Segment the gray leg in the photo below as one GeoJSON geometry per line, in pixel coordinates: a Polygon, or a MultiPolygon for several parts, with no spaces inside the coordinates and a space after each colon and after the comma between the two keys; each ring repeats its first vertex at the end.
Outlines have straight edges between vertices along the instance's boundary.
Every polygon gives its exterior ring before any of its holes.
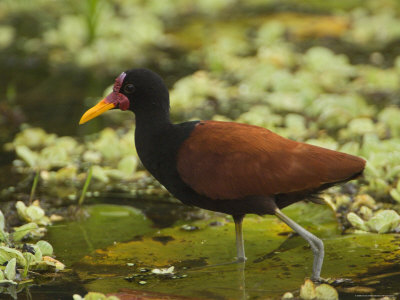
{"type": "Polygon", "coordinates": [[[320,275],[322,267],[324,255],[324,246],[322,241],[314,235],[309,232],[289,218],[284,214],[276,207],[275,214],[276,216],[290,227],[307,241],[310,245],[314,254],[313,271],[311,279],[315,281],[320,280],[320,275]]]}
{"type": "Polygon", "coordinates": [[[240,294],[237,299],[244,300],[246,300],[247,299],[245,281],[245,263],[239,263],[238,265],[237,263],[238,276],[239,274],[238,281],[238,285],[240,294]]]}
{"type": "Polygon", "coordinates": [[[236,239],[237,257],[237,262],[245,262],[246,260],[244,246],[243,234],[242,227],[242,220],[243,222],[244,215],[235,215],[237,216],[233,216],[233,217],[235,224],[236,239]]]}

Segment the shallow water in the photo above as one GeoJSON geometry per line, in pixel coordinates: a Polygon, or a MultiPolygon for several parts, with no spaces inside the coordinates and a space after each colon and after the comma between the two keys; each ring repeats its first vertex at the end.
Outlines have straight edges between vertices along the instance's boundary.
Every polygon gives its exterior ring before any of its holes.
{"type": "MultiPolygon", "coordinates": [[[[128,294],[132,297],[146,293],[155,297],[182,297],[204,299],[264,299],[270,297],[278,299],[287,291],[297,293],[306,276],[311,274],[312,254],[310,248],[302,238],[292,234],[288,227],[273,217],[248,216],[244,222],[244,230],[247,261],[246,266],[226,263],[233,261],[235,254],[234,225],[231,219],[214,214],[203,220],[185,222],[188,226],[182,227],[183,222],[179,221],[174,225],[161,229],[138,209],[127,206],[101,204],[85,208],[90,217],[75,221],[62,222],[51,226],[46,238],[53,246],[58,259],[66,263],[67,269],[63,272],[42,278],[41,282],[19,293],[17,298],[24,299],[29,293],[33,299],[70,299],[74,293],[84,294],[88,291],[128,294]],[[155,275],[150,270],[166,268],[174,266],[174,274],[155,275]]],[[[400,289],[397,283],[400,278],[398,262],[400,258],[400,236],[395,234],[383,234],[340,235],[333,212],[326,206],[298,203],[284,210],[287,214],[324,240],[326,252],[322,277],[350,280],[336,286],[342,299],[352,299],[357,295],[399,295],[400,289]]],[[[169,209],[175,209],[173,203],[169,209]]]]}

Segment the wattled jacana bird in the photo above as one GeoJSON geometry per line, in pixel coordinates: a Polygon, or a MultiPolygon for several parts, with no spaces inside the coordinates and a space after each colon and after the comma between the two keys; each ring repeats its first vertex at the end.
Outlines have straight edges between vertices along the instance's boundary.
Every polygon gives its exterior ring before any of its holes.
{"type": "Polygon", "coordinates": [[[162,79],[155,73],[146,69],[131,69],[119,75],[110,94],[96,105],[84,113],[80,121],[82,124],[110,109],[117,108],[134,112],[136,117],[135,141],[138,155],[146,169],[178,199],[185,204],[232,215],[235,223],[236,235],[237,261],[242,262],[246,261],[242,231],[242,221],[245,214],[274,214],[306,240],[311,246],[314,256],[312,279],[319,280],[324,254],[323,242],[282,213],[280,209],[299,201],[315,198],[318,193],[331,186],[351,180],[362,174],[366,162],[358,157],[287,139],[261,127],[229,122],[205,121],[194,121],[177,124],[172,124],[169,115],[169,93],[162,79]]]}

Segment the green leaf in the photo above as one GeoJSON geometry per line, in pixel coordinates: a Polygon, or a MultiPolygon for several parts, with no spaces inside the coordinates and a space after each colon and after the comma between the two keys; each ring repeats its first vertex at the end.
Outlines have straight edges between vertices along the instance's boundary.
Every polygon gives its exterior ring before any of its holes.
{"type": "Polygon", "coordinates": [[[400,191],[398,189],[394,189],[394,188],[390,190],[390,194],[393,199],[399,203],[400,203],[400,191]]]}
{"type": "Polygon", "coordinates": [[[51,256],[53,253],[53,248],[51,244],[46,241],[42,240],[39,241],[35,244],[40,248],[42,255],[47,256],[51,256]]]}
{"type": "Polygon", "coordinates": [[[322,284],[318,286],[317,286],[315,290],[316,292],[316,299],[321,300],[338,300],[339,298],[338,293],[335,288],[327,284],[322,284]]]}
{"type": "Polygon", "coordinates": [[[30,252],[24,252],[23,255],[25,258],[27,262],[27,266],[28,264],[30,265],[36,262],[36,257],[30,252]]]}
{"type": "Polygon", "coordinates": [[[23,278],[27,278],[26,277],[31,266],[32,265],[35,263],[35,257],[32,253],[28,252],[24,252],[23,255],[26,261],[26,265],[24,266],[23,277],[23,278]]]}
{"type": "Polygon", "coordinates": [[[17,262],[17,264],[21,266],[25,266],[26,262],[25,258],[24,257],[21,252],[15,249],[4,246],[0,246],[0,264],[4,264],[4,263],[9,261],[13,258],[16,258],[17,262]]]}
{"type": "Polygon", "coordinates": [[[106,173],[102,167],[95,165],[93,166],[92,167],[92,176],[96,179],[104,183],[108,183],[109,181],[109,179],[106,173]]]}
{"type": "Polygon", "coordinates": [[[5,219],[3,214],[1,210],[0,211],[0,231],[4,231],[5,225],[5,219]]]}
{"type": "Polygon", "coordinates": [[[43,257],[40,247],[36,245],[32,245],[32,248],[33,246],[35,252],[34,257],[35,255],[35,261],[37,262],[41,262],[43,257]]]}
{"type": "Polygon", "coordinates": [[[316,298],[316,292],[314,283],[310,280],[308,278],[302,286],[301,285],[300,294],[300,298],[306,300],[311,300],[316,298]]]}
{"type": "Polygon", "coordinates": [[[16,206],[17,212],[19,216],[22,221],[30,221],[28,216],[26,212],[27,207],[26,206],[23,201],[17,201],[16,206]]]}
{"type": "Polygon", "coordinates": [[[283,300],[287,300],[291,299],[291,300],[295,299],[293,294],[290,292],[286,292],[282,297],[281,299],[283,300]]]}
{"type": "Polygon", "coordinates": [[[347,218],[348,220],[355,228],[360,229],[365,231],[369,231],[368,228],[368,227],[365,223],[359,216],[352,212],[351,212],[347,214],[347,218]]]}
{"type": "Polygon", "coordinates": [[[31,222],[23,225],[19,227],[15,227],[13,232],[12,235],[14,241],[20,241],[27,235],[39,229],[39,226],[35,223],[31,222]]]}
{"type": "Polygon", "coordinates": [[[138,161],[136,157],[137,156],[130,155],[132,156],[127,156],[122,159],[118,164],[118,166],[117,168],[127,176],[132,176],[135,171],[137,167],[138,161]]]}
{"type": "Polygon", "coordinates": [[[85,295],[84,299],[87,300],[106,300],[107,298],[104,294],[95,292],[90,292],[86,295],[85,295]]]}
{"type": "Polygon", "coordinates": [[[398,107],[392,106],[388,106],[390,107],[385,107],[378,115],[378,120],[386,124],[389,128],[392,136],[400,137],[400,110],[398,107]]]}
{"type": "Polygon", "coordinates": [[[0,242],[6,242],[8,239],[8,233],[3,231],[4,230],[0,230],[0,242]]]}
{"type": "Polygon", "coordinates": [[[17,147],[21,145],[28,146],[26,147],[32,148],[36,148],[51,144],[55,140],[56,136],[56,135],[52,134],[48,134],[41,128],[28,128],[22,131],[23,132],[18,133],[12,144],[13,147],[17,147]]]}
{"type": "Polygon", "coordinates": [[[8,263],[4,271],[5,277],[9,280],[14,280],[16,275],[16,258],[12,258],[8,263]]]}
{"type": "Polygon", "coordinates": [[[61,146],[57,145],[52,145],[42,149],[38,158],[38,162],[40,165],[41,169],[46,169],[48,170],[54,167],[65,167],[69,162],[68,154],[66,149],[61,146]]]}
{"type": "Polygon", "coordinates": [[[91,145],[91,148],[101,153],[104,158],[109,161],[120,159],[120,145],[119,138],[117,134],[114,130],[110,128],[105,128],[100,134],[100,138],[91,145]]]}
{"type": "Polygon", "coordinates": [[[366,224],[370,229],[372,231],[379,233],[385,233],[393,231],[399,224],[400,222],[400,217],[395,210],[383,210],[375,214],[371,219],[366,222],[366,224]]]}
{"type": "Polygon", "coordinates": [[[25,161],[28,166],[33,168],[37,166],[38,157],[37,153],[34,152],[30,150],[27,146],[23,145],[18,145],[15,150],[17,155],[24,161],[25,161]]]}
{"type": "Polygon", "coordinates": [[[43,217],[45,216],[45,213],[43,209],[38,206],[34,205],[30,205],[26,210],[26,213],[30,220],[34,222],[38,221],[43,217]]]}
{"type": "MultiPolygon", "coordinates": [[[[4,280],[0,280],[0,285],[6,285],[4,284],[11,285],[17,285],[18,283],[14,281],[5,279],[4,280]]],[[[3,292],[0,288],[0,293],[1,293],[3,292]]]]}

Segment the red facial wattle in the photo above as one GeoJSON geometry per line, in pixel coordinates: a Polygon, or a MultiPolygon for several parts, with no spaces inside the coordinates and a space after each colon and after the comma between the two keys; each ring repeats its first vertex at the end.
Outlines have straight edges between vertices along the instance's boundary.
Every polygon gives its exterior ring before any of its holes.
{"type": "Polygon", "coordinates": [[[128,109],[129,107],[129,100],[126,96],[119,92],[122,86],[126,73],[122,72],[116,79],[114,84],[113,91],[105,98],[105,102],[114,104],[115,106],[124,111],[128,109]]]}

